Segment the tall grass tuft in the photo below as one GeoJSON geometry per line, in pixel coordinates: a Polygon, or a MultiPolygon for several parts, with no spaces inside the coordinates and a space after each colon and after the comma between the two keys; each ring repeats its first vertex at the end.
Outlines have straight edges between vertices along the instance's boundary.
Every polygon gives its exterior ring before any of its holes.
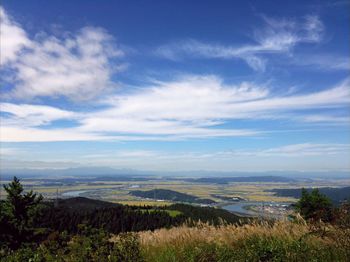
{"type": "Polygon", "coordinates": [[[179,227],[168,229],[161,229],[154,231],[148,231],[139,233],[141,249],[144,257],[147,261],[267,261],[350,261],[350,229],[339,228],[328,224],[309,225],[300,218],[295,222],[283,221],[269,222],[257,221],[244,225],[226,225],[214,226],[204,223],[198,223],[194,226],[183,225],[179,227]]]}

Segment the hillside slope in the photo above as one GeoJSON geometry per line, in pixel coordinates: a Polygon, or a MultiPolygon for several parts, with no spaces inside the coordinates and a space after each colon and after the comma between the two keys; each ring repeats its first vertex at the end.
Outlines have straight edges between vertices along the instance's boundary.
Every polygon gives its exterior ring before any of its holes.
{"type": "Polygon", "coordinates": [[[217,203],[213,200],[209,199],[205,199],[199,198],[195,196],[179,192],[173,190],[163,189],[152,189],[154,190],[143,191],[139,190],[131,191],[130,194],[134,196],[145,198],[164,200],[168,200],[176,202],[185,202],[189,203],[206,204],[210,204],[217,203]]]}
{"type": "Polygon", "coordinates": [[[108,202],[80,197],[60,200],[58,207],[54,207],[53,203],[46,203],[42,208],[41,216],[36,217],[36,227],[48,228],[62,232],[67,230],[70,234],[78,232],[80,224],[87,224],[94,228],[102,228],[108,232],[113,233],[147,230],[152,230],[163,227],[178,226],[189,220],[196,221],[202,221],[214,224],[218,224],[222,221],[229,223],[238,223],[241,218],[223,209],[194,206],[182,204],[176,204],[165,207],[159,207],[145,206],[141,207],[116,204],[108,202]],[[173,210],[178,211],[179,215],[173,216],[169,214],[168,210],[173,210]]]}

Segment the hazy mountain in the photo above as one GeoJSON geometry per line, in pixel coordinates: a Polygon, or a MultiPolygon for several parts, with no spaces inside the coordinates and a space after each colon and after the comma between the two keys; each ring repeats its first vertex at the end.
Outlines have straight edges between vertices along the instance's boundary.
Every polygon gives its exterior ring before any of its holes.
{"type": "Polygon", "coordinates": [[[86,167],[80,167],[56,169],[2,169],[0,174],[3,178],[12,178],[13,176],[24,177],[40,177],[44,176],[47,178],[53,178],[63,176],[76,176],[80,177],[89,176],[95,177],[102,176],[122,176],[126,175],[139,176],[157,176],[167,178],[169,177],[174,178],[184,178],[188,177],[197,178],[206,178],[245,177],[282,177],[299,180],[304,179],[307,181],[310,179],[320,178],[325,179],[341,179],[350,177],[350,172],[343,171],[311,172],[289,171],[250,172],[240,172],[206,171],[200,170],[171,172],[173,171],[152,171],[129,169],[118,169],[107,167],[90,166],[92,167],[84,166],[86,167]]]}

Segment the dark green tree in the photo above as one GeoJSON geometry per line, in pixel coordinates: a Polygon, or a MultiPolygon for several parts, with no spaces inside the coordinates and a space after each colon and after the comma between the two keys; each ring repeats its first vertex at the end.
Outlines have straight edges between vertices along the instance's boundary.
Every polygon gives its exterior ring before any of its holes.
{"type": "MultiPolygon", "coordinates": [[[[337,208],[335,212],[334,223],[338,226],[345,229],[346,230],[350,229],[350,200],[346,200],[341,204],[339,208],[337,208]]],[[[349,233],[350,235],[350,230],[349,233]]]]}
{"type": "Polygon", "coordinates": [[[320,193],[319,189],[314,189],[309,193],[304,187],[302,190],[302,195],[300,199],[296,205],[296,209],[301,215],[301,216],[307,220],[321,220],[325,222],[329,222],[332,218],[332,204],[330,199],[326,196],[320,193]]]}
{"type": "Polygon", "coordinates": [[[43,198],[42,196],[37,194],[32,191],[25,193],[22,185],[17,177],[14,177],[13,181],[8,185],[4,185],[4,188],[7,194],[6,200],[1,202],[0,229],[0,240],[3,244],[7,244],[11,248],[18,248],[23,243],[31,240],[34,232],[33,225],[33,221],[37,214],[39,209],[39,205],[43,198]]]}

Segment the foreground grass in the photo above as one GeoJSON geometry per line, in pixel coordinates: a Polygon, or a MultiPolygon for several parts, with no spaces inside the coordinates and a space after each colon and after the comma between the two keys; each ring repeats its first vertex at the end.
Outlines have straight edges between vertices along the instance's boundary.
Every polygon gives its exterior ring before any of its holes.
{"type": "Polygon", "coordinates": [[[169,229],[162,229],[151,232],[143,232],[139,234],[141,250],[145,261],[264,261],[350,261],[350,229],[341,229],[330,226],[324,225],[316,227],[310,226],[303,222],[295,223],[285,221],[283,222],[277,222],[271,226],[269,223],[253,223],[242,226],[226,225],[216,227],[205,224],[200,224],[195,227],[189,227],[185,226],[169,229]]]}
{"type": "Polygon", "coordinates": [[[111,238],[106,232],[95,229],[86,229],[82,235],[70,236],[57,232],[52,234],[36,248],[29,247],[5,254],[0,254],[0,261],[31,261],[35,262],[48,261],[92,261],[101,262],[105,261],[154,262],[180,261],[185,262],[201,262],[258,261],[350,261],[350,228],[321,224],[309,225],[302,220],[297,223],[282,221],[272,223],[264,222],[258,223],[256,222],[240,226],[232,225],[211,226],[207,224],[199,223],[195,226],[191,227],[185,225],[180,227],[135,233],[120,234],[111,238]]]}

